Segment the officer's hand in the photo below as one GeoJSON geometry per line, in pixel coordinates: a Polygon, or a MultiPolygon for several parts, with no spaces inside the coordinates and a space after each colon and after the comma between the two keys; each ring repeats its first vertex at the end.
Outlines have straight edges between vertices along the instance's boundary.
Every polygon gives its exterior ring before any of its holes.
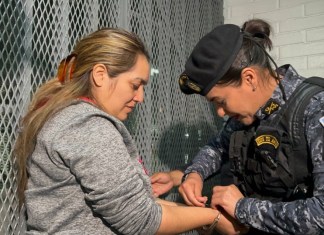
{"type": "Polygon", "coordinates": [[[166,172],[160,172],[153,174],[151,177],[151,183],[153,191],[153,195],[156,197],[157,197],[171,190],[174,185],[173,186],[173,181],[171,177],[170,173],[166,172]]]}
{"type": "Polygon", "coordinates": [[[236,205],[239,200],[240,199],[244,197],[237,187],[233,184],[229,186],[215,186],[213,189],[213,193],[211,203],[211,207],[214,208],[221,206],[228,214],[234,218],[235,218],[235,211],[236,205]]]}
{"type": "Polygon", "coordinates": [[[185,181],[181,184],[179,188],[179,192],[187,205],[194,206],[204,207],[206,202],[208,198],[204,196],[204,198],[201,194],[203,186],[203,181],[201,177],[198,173],[190,173],[187,177],[185,181]]]}

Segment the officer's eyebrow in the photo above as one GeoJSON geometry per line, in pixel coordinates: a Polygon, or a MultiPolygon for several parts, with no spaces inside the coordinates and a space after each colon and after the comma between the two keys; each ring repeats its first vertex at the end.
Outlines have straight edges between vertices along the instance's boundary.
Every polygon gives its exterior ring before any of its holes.
{"type": "Polygon", "coordinates": [[[209,102],[215,102],[213,101],[219,102],[223,99],[217,96],[215,96],[210,98],[208,97],[206,97],[209,102]]]}

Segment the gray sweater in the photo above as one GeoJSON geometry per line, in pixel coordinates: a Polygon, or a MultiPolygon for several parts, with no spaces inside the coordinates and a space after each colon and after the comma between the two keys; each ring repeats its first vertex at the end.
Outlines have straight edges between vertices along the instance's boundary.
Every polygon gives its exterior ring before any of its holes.
{"type": "Polygon", "coordinates": [[[81,101],[77,101],[61,111],[46,123],[39,133],[35,149],[28,162],[28,188],[25,193],[26,197],[27,221],[28,234],[143,234],[147,235],[155,234],[161,222],[162,214],[161,208],[155,201],[152,195],[150,179],[144,172],[142,165],[138,161],[138,155],[134,142],[123,123],[113,117],[108,115],[91,104],[81,101]]]}

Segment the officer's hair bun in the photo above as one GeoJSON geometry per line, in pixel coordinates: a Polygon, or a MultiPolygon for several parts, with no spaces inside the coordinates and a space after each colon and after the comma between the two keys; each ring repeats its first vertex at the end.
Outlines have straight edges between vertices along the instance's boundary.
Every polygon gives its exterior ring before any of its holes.
{"type": "Polygon", "coordinates": [[[269,23],[264,20],[260,19],[253,19],[246,21],[242,26],[241,30],[256,39],[264,48],[268,48],[270,51],[272,48],[272,42],[269,37],[270,37],[270,33],[272,32],[272,29],[269,23]]]}

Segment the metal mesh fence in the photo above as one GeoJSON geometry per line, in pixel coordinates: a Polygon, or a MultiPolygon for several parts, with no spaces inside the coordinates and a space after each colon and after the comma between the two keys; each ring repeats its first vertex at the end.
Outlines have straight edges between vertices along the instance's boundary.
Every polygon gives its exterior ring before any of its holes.
{"type": "MultiPolygon", "coordinates": [[[[58,63],[61,59],[68,55],[77,40],[81,37],[101,27],[120,27],[135,32],[143,39],[149,50],[151,57],[151,77],[150,82],[145,89],[145,102],[138,107],[126,123],[136,142],[142,158],[146,167],[151,173],[176,169],[188,163],[199,149],[216,132],[221,121],[215,118],[209,105],[203,98],[196,95],[192,96],[182,95],[178,87],[177,79],[183,68],[186,59],[198,40],[215,26],[223,23],[223,0],[217,0],[56,0],[1,0],[0,5],[1,19],[0,23],[1,35],[0,46],[1,50],[0,61],[0,97],[1,103],[0,110],[1,114],[0,123],[1,130],[0,149],[0,234],[24,234],[25,222],[23,211],[19,211],[17,199],[15,193],[17,189],[15,174],[11,157],[19,120],[24,113],[32,95],[37,87],[46,80],[55,75],[58,63]]],[[[164,197],[169,200],[179,200],[178,193],[174,190],[164,197]]],[[[210,179],[204,188],[205,194],[209,194],[211,186],[216,179],[210,179]]]]}

